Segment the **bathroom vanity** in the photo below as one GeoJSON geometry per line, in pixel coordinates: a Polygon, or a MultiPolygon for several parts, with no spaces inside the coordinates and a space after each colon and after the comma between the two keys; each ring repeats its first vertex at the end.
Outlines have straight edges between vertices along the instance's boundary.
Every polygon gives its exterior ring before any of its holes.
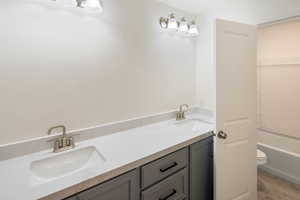
{"type": "MultiPolygon", "coordinates": [[[[214,123],[205,122],[201,114],[191,114],[184,120],[177,121],[173,118],[133,128],[127,128],[135,125],[132,121],[101,127],[94,130],[96,137],[92,137],[91,133],[81,134],[89,139],[77,141],[75,148],[63,152],[53,153],[53,148],[14,157],[0,161],[0,187],[7,189],[0,191],[0,199],[20,200],[18,199],[29,200],[37,199],[44,200],[58,200],[62,199],[73,200],[155,200],[184,200],[213,199],[213,137],[214,123]],[[97,137],[97,133],[110,129],[115,130],[126,126],[125,130],[97,137]],[[12,176],[19,178],[17,183],[12,176]]],[[[5,152],[14,152],[18,149],[23,149],[25,145],[11,147],[14,151],[3,147],[0,156],[5,152]]],[[[138,121],[139,124],[145,123],[145,119],[138,121]]],[[[47,144],[40,141],[36,141],[37,144],[47,144]]],[[[27,148],[36,146],[29,143],[27,148]]]]}
{"type": "Polygon", "coordinates": [[[65,200],[97,200],[101,199],[122,200],[182,200],[197,200],[202,199],[209,200],[213,200],[213,137],[210,136],[206,138],[186,147],[155,160],[112,179],[83,191],[68,198],[65,200]]]}

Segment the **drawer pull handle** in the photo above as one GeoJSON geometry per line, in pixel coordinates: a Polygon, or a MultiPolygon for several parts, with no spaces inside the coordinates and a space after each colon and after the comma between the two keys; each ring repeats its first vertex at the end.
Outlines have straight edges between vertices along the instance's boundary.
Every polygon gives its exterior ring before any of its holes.
{"type": "Polygon", "coordinates": [[[160,169],[160,172],[164,172],[168,171],[168,170],[173,168],[177,166],[178,164],[179,163],[175,162],[170,165],[170,166],[163,168],[160,169]]]}
{"type": "Polygon", "coordinates": [[[169,199],[169,198],[177,193],[178,192],[174,189],[173,188],[170,194],[169,194],[164,197],[160,197],[159,200],[165,200],[169,199]]]}

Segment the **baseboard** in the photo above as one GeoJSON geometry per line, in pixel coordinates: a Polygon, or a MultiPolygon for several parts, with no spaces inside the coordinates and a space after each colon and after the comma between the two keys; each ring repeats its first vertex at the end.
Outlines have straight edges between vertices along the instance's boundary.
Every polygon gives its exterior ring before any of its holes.
{"type": "Polygon", "coordinates": [[[300,185],[300,172],[299,168],[300,164],[300,155],[286,151],[280,149],[269,145],[259,143],[258,146],[259,149],[266,153],[268,160],[267,164],[263,165],[264,166],[259,166],[259,168],[274,175],[284,179],[290,182],[300,185]]]}
{"type": "Polygon", "coordinates": [[[277,169],[271,167],[266,165],[267,166],[261,166],[258,168],[269,173],[273,175],[281,178],[289,182],[294,183],[300,185],[300,180],[296,178],[289,174],[277,169]]]}

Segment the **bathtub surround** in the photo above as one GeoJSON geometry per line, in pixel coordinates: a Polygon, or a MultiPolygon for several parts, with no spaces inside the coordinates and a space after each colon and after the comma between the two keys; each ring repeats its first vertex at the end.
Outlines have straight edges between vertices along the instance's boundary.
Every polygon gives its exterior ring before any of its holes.
{"type": "Polygon", "coordinates": [[[55,2],[34,0],[11,0],[0,2],[0,23],[1,27],[0,40],[0,89],[1,93],[0,114],[1,125],[0,130],[0,144],[14,143],[25,140],[44,137],[49,127],[59,124],[64,124],[70,130],[76,130],[129,119],[145,116],[177,109],[178,105],[182,103],[195,104],[195,72],[195,39],[179,37],[165,33],[160,27],[157,21],[160,17],[172,12],[178,15],[193,18],[190,14],[170,7],[156,1],[140,0],[113,0],[105,1],[103,13],[88,15],[71,8],[67,9],[54,6],[55,2]]]}
{"type": "MultiPolygon", "coordinates": [[[[262,130],[280,137],[286,137],[292,140],[300,140],[300,127],[299,123],[300,115],[299,103],[300,99],[300,86],[299,82],[300,70],[300,49],[299,45],[300,41],[299,37],[300,31],[300,20],[290,21],[259,28],[258,35],[258,55],[259,91],[259,128],[262,130]]],[[[293,152],[292,148],[286,150],[293,152]]]]}
{"type": "Polygon", "coordinates": [[[268,156],[268,162],[262,169],[287,180],[295,183],[300,184],[300,175],[298,167],[294,167],[300,165],[300,128],[299,124],[300,114],[299,104],[300,98],[300,84],[299,80],[300,72],[300,50],[299,46],[300,22],[299,18],[289,19],[272,24],[266,24],[259,26],[258,33],[258,122],[259,148],[263,150],[268,156]]]}
{"type": "Polygon", "coordinates": [[[259,138],[259,142],[263,144],[265,144],[276,147],[288,152],[292,152],[296,154],[300,155],[300,147],[299,149],[300,144],[300,140],[296,138],[291,138],[281,134],[275,133],[277,132],[272,132],[259,129],[258,130],[259,138]]]}

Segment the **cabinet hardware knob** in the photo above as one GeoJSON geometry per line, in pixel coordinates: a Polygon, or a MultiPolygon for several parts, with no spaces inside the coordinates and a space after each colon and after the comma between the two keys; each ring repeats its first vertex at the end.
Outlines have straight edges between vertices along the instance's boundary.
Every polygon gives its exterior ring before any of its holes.
{"type": "Polygon", "coordinates": [[[227,133],[223,132],[224,131],[219,131],[217,135],[219,137],[217,138],[223,139],[227,139],[228,136],[227,133]]]}

